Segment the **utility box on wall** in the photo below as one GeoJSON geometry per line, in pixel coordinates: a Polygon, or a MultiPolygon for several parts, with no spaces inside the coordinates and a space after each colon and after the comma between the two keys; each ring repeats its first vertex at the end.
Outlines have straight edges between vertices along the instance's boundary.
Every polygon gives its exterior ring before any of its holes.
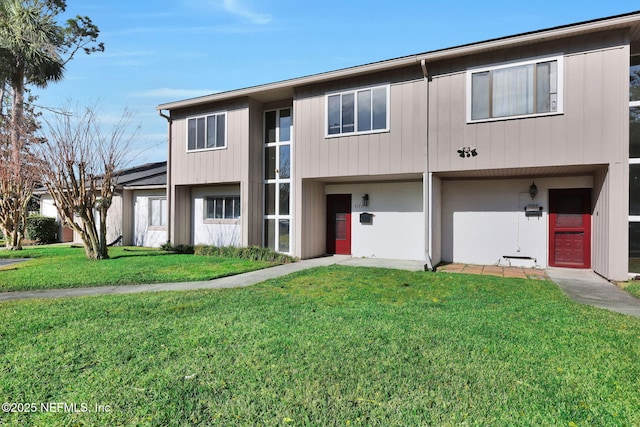
{"type": "Polygon", "coordinates": [[[372,225],[374,215],[370,213],[361,213],[360,216],[360,223],[366,225],[372,225]]]}
{"type": "Polygon", "coordinates": [[[542,215],[542,207],[536,204],[530,204],[526,206],[525,207],[525,216],[528,217],[541,217],[542,215]]]}

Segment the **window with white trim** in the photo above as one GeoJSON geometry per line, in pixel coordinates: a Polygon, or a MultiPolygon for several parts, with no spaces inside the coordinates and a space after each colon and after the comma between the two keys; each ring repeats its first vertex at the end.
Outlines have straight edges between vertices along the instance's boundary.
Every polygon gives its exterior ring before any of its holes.
{"type": "Polygon", "coordinates": [[[629,82],[629,214],[628,218],[629,222],[628,227],[629,227],[628,264],[629,273],[640,273],[640,55],[632,55],[630,59],[629,82]]]}
{"type": "Polygon", "coordinates": [[[236,219],[240,218],[240,196],[220,196],[218,197],[207,197],[205,200],[205,219],[211,220],[214,219],[236,219]]]}
{"type": "Polygon", "coordinates": [[[187,118],[187,151],[195,151],[211,149],[218,149],[226,147],[226,112],[212,114],[187,118]]]}
{"type": "Polygon", "coordinates": [[[562,56],[558,56],[490,67],[471,69],[467,71],[467,120],[470,122],[542,115],[559,114],[563,112],[563,97],[562,88],[563,60],[562,56]]]}
{"type": "Polygon", "coordinates": [[[365,88],[326,95],[326,137],[354,134],[381,132],[389,131],[389,85],[365,88]]]}
{"type": "Polygon", "coordinates": [[[166,197],[160,197],[156,198],[149,198],[149,226],[161,227],[165,227],[167,224],[167,202],[166,197]]]}

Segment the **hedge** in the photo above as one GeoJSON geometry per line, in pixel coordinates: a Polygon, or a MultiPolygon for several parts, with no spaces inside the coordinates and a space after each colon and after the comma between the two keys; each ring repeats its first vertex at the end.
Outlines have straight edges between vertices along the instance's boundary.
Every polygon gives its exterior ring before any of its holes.
{"type": "Polygon", "coordinates": [[[48,244],[57,242],[58,238],[58,232],[59,228],[58,223],[55,218],[47,217],[38,215],[34,215],[27,218],[27,226],[26,235],[27,239],[35,241],[39,244],[48,244]]]}

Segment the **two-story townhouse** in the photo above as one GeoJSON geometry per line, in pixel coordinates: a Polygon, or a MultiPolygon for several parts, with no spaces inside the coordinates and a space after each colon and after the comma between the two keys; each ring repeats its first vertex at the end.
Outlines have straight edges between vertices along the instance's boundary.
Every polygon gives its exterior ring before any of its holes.
{"type": "Polygon", "coordinates": [[[263,245],[304,258],[339,252],[355,256],[424,260],[427,266],[450,262],[591,268],[608,279],[624,280],[628,277],[629,235],[640,234],[640,195],[633,192],[640,166],[632,157],[640,144],[634,112],[640,107],[640,79],[629,78],[640,69],[634,55],[640,53],[640,12],[632,13],[399,58],[356,67],[159,105],[158,110],[168,121],[169,145],[168,172],[169,238],[173,243],[263,245]]]}

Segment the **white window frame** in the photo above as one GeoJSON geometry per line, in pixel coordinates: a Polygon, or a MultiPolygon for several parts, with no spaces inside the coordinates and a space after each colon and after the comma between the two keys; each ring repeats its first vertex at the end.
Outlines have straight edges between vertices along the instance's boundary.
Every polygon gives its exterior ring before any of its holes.
{"type": "Polygon", "coordinates": [[[167,197],[148,197],[148,224],[149,228],[162,229],[166,228],[168,221],[168,214],[167,197]],[[160,201],[160,216],[161,224],[154,224],[152,220],[153,218],[153,201],[160,201]],[[163,207],[163,201],[164,203],[164,210],[163,207]]]}
{"type": "MultiPolygon", "coordinates": [[[[185,148],[188,153],[217,150],[227,149],[228,129],[227,111],[217,111],[204,114],[189,116],[186,118],[185,141],[185,148]],[[190,149],[189,146],[189,121],[193,119],[197,120],[198,119],[205,118],[205,133],[207,129],[206,121],[210,117],[218,117],[223,115],[225,124],[224,135],[224,144],[221,146],[213,147],[209,147],[190,149]]],[[[204,138],[206,146],[206,133],[204,138]]],[[[196,145],[197,147],[197,140],[196,145]]]]}
{"type": "Polygon", "coordinates": [[[204,197],[203,208],[203,218],[205,222],[221,222],[238,221],[240,220],[242,208],[240,195],[236,194],[235,195],[231,194],[232,195],[216,195],[208,196],[204,197]],[[228,198],[238,199],[238,214],[236,217],[234,209],[234,216],[230,218],[225,217],[226,213],[226,199],[230,199],[228,198]],[[216,200],[222,200],[222,211],[223,215],[220,219],[215,217],[215,206],[216,200]],[[213,217],[208,217],[208,206],[209,200],[214,200],[214,206],[213,217]]]}
{"type": "Polygon", "coordinates": [[[476,67],[467,69],[466,74],[466,115],[467,123],[477,123],[535,117],[559,115],[564,114],[564,105],[563,101],[564,97],[564,56],[560,54],[554,56],[533,58],[525,61],[508,62],[490,66],[476,67]],[[484,118],[482,119],[472,119],[472,78],[474,74],[497,70],[548,62],[557,61],[557,91],[556,110],[551,112],[537,113],[537,112],[526,114],[484,118]]]}
{"type": "Polygon", "coordinates": [[[325,113],[324,128],[325,138],[331,138],[358,135],[362,135],[389,132],[390,128],[390,83],[372,86],[360,87],[348,90],[329,92],[325,94],[325,113]],[[370,90],[372,91],[376,89],[384,89],[386,94],[386,109],[385,113],[386,127],[381,129],[373,129],[365,131],[358,131],[358,98],[357,94],[360,92],[370,90]],[[329,134],[329,97],[337,95],[354,94],[354,132],[341,132],[333,134],[329,134]]]}

